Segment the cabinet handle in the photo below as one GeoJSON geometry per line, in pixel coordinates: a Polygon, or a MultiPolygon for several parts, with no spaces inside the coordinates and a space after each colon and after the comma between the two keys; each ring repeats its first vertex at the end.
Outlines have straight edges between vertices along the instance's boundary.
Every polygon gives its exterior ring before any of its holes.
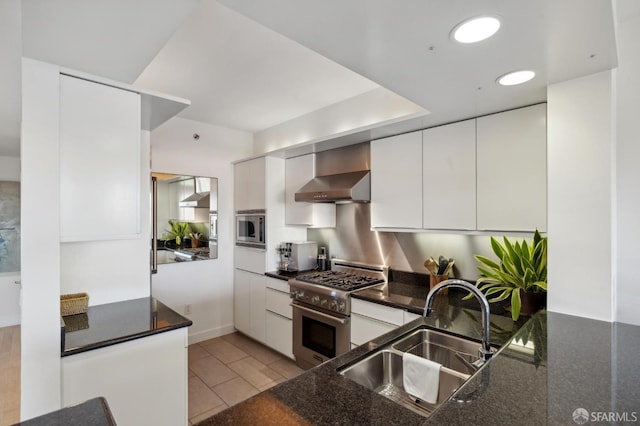
{"type": "Polygon", "coordinates": [[[157,274],[157,190],[158,192],[157,183],[157,178],[152,176],[152,243],[151,266],[151,274],[157,274]]]}
{"type": "Polygon", "coordinates": [[[350,321],[347,317],[346,319],[339,318],[329,315],[323,313],[312,309],[307,308],[297,304],[289,304],[295,309],[299,309],[303,311],[305,311],[311,314],[319,316],[323,318],[325,318],[333,322],[333,323],[346,324],[350,321]]]}

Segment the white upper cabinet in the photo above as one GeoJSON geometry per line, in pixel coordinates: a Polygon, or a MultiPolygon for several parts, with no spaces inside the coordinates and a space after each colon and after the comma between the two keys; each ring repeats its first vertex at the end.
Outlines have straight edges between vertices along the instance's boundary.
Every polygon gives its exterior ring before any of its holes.
{"type": "Polygon", "coordinates": [[[336,207],[334,203],[317,203],[295,202],[295,193],[303,186],[315,177],[315,154],[310,154],[293,158],[287,159],[285,163],[285,195],[286,199],[285,212],[285,219],[286,225],[302,225],[319,228],[322,227],[336,227],[336,207]]]}
{"type": "Polygon", "coordinates": [[[423,229],[434,229],[476,230],[476,120],[468,120],[461,122],[423,130],[423,229]]]}
{"type": "Polygon", "coordinates": [[[546,103],[483,117],[477,118],[477,230],[522,231],[546,230],[546,103]]]}
{"type": "Polygon", "coordinates": [[[422,228],[422,185],[423,181],[422,172],[422,131],[419,131],[377,140],[371,142],[371,227],[376,228],[404,228],[417,229],[422,228]]]}
{"type": "Polygon", "coordinates": [[[61,241],[89,241],[140,237],[141,167],[141,105],[140,94],[77,78],[60,75],[60,206],[61,220],[60,227],[61,241]]]}
{"type": "Polygon", "coordinates": [[[234,171],[234,202],[235,210],[262,210],[266,209],[266,198],[265,173],[266,169],[265,162],[265,157],[261,157],[235,164],[234,171]]]}

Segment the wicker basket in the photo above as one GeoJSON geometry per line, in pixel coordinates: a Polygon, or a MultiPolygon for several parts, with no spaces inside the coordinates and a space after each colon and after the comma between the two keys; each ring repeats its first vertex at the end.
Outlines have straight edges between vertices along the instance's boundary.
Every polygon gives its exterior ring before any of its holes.
{"type": "Polygon", "coordinates": [[[88,301],[89,297],[87,293],[79,293],[75,294],[60,295],[60,303],[61,315],[65,316],[83,313],[86,313],[88,306],[88,301]]]}

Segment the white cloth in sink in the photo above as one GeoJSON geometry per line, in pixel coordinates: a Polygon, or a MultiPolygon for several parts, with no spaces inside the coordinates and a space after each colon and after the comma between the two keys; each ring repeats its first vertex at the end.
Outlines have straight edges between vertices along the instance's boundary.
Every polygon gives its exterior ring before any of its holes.
{"type": "Polygon", "coordinates": [[[404,353],[403,358],[403,380],[404,390],[408,393],[420,399],[433,404],[437,402],[439,387],[439,376],[441,364],[409,353],[404,353]]]}

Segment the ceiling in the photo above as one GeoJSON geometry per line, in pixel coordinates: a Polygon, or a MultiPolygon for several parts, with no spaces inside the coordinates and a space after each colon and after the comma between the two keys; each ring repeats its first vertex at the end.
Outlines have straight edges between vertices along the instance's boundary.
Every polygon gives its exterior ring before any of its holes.
{"type": "Polygon", "coordinates": [[[0,71],[5,82],[0,88],[0,155],[16,155],[19,151],[20,91],[20,59],[22,55],[190,99],[193,105],[181,113],[182,117],[252,132],[258,132],[383,87],[431,112],[420,119],[419,125],[425,127],[544,101],[548,84],[616,67],[616,56],[612,2],[604,0],[457,0],[453,2],[434,0],[325,0],[321,2],[306,0],[3,0],[0,4],[0,71]],[[494,37],[474,45],[461,45],[449,40],[449,31],[465,18],[488,13],[500,15],[503,26],[494,37]],[[509,71],[524,68],[536,70],[536,78],[523,86],[497,87],[494,79],[509,71]]]}
{"type": "Polygon", "coordinates": [[[423,107],[431,112],[423,121],[425,125],[439,124],[539,102],[546,99],[546,85],[612,68],[617,65],[612,2],[600,0],[458,0],[454,2],[435,0],[404,0],[391,2],[387,0],[219,0],[224,4],[423,107]],[[454,26],[468,18],[485,14],[498,15],[503,25],[494,37],[473,45],[464,45],[450,40],[449,35],[454,26]],[[532,69],[538,74],[531,82],[519,86],[503,87],[495,84],[496,78],[508,72],[521,69],[532,69]]]}
{"type": "Polygon", "coordinates": [[[18,156],[21,109],[21,56],[56,64],[126,83],[132,83],[201,0],[1,0],[0,5],[0,72],[4,82],[0,87],[0,156],[18,156]]]}
{"type": "Polygon", "coordinates": [[[251,132],[262,130],[327,106],[378,88],[377,84],[333,62],[303,46],[211,0],[205,0],[183,24],[135,82],[138,86],[162,91],[191,100],[192,106],[179,115],[183,117],[251,132]]]}

